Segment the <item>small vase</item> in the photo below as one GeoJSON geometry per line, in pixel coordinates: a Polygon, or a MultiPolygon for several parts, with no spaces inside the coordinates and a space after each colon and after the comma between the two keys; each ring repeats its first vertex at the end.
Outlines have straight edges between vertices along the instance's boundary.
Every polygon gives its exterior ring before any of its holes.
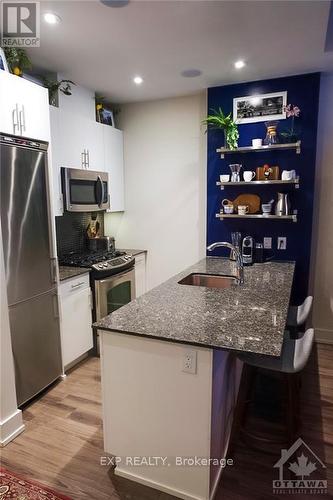
{"type": "Polygon", "coordinates": [[[265,122],[266,128],[266,136],[264,140],[264,144],[267,145],[271,145],[278,144],[279,142],[277,132],[278,121],[268,121],[270,122],[265,122]]]}

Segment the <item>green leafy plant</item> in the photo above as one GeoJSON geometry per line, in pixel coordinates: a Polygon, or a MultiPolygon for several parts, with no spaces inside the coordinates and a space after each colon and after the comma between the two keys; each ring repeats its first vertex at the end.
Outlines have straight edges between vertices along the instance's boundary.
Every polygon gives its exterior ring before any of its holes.
{"type": "Polygon", "coordinates": [[[202,122],[209,128],[214,129],[219,129],[224,131],[226,143],[228,148],[232,150],[237,148],[238,144],[239,134],[237,124],[233,120],[230,113],[225,115],[222,109],[218,108],[218,110],[212,109],[212,114],[208,115],[206,119],[202,122]]]}
{"type": "Polygon", "coordinates": [[[21,48],[13,47],[4,47],[4,50],[7,62],[11,70],[15,75],[20,76],[22,75],[24,69],[32,69],[32,64],[25,50],[21,48]]]}
{"type": "Polygon", "coordinates": [[[55,80],[51,80],[45,77],[42,78],[44,86],[48,89],[49,93],[49,103],[52,105],[56,105],[55,102],[58,90],[59,91],[60,91],[66,95],[72,95],[72,92],[71,85],[76,85],[73,81],[69,80],[61,80],[59,81],[55,80]]]}

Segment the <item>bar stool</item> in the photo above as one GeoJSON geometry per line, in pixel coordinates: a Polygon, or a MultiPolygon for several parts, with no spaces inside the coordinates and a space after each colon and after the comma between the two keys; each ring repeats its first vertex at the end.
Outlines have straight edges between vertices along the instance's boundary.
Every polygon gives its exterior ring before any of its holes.
{"type": "MultiPolygon", "coordinates": [[[[292,338],[286,330],[280,359],[267,356],[249,353],[236,355],[245,363],[242,381],[246,384],[245,394],[238,402],[238,407],[236,413],[236,428],[233,434],[235,437],[237,426],[240,427],[241,434],[246,438],[251,438],[254,443],[259,442],[269,444],[287,444],[289,447],[296,439],[296,434],[299,424],[299,391],[300,387],[298,373],[303,369],[307,362],[311,353],[314,339],[314,331],[311,327],[306,332],[301,334],[298,338],[292,338]],[[287,440],[274,439],[266,438],[250,432],[245,428],[246,420],[246,406],[251,400],[251,395],[256,378],[258,369],[264,369],[269,371],[282,373],[287,387],[287,401],[286,422],[287,440]]],[[[254,445],[252,446],[263,451],[269,451],[254,445]]]]}
{"type": "Polygon", "coordinates": [[[313,303],[313,296],[308,296],[300,306],[290,306],[289,309],[287,319],[287,327],[295,327],[303,325],[307,320],[311,311],[313,303]]]}

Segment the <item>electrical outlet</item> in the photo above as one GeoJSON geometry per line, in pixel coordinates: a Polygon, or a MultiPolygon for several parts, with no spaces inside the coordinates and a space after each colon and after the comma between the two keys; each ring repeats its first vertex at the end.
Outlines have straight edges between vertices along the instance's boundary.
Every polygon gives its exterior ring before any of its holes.
{"type": "Polygon", "coordinates": [[[287,238],[285,237],[278,237],[277,249],[280,250],[286,250],[287,244],[287,238]]]}
{"type": "Polygon", "coordinates": [[[264,249],[272,249],[272,237],[264,237],[263,241],[264,249]]]}
{"type": "Polygon", "coordinates": [[[182,371],[186,373],[195,374],[196,374],[197,370],[197,351],[192,350],[188,350],[184,352],[183,359],[183,367],[182,371]]]}

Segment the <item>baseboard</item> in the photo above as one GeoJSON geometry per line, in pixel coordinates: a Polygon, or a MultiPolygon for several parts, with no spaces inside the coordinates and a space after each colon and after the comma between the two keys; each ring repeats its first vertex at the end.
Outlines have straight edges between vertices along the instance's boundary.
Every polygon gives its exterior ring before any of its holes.
{"type": "Polygon", "coordinates": [[[156,482],[131,473],[129,471],[122,469],[117,466],[114,471],[115,475],[125,478],[146,486],[156,489],[160,491],[184,500],[206,500],[202,497],[199,497],[188,494],[185,492],[174,489],[167,486],[161,483],[156,482]]]}
{"type": "Polygon", "coordinates": [[[21,410],[17,409],[16,412],[0,423],[0,447],[4,447],[11,441],[19,435],[23,431],[25,427],[22,420],[22,414],[21,410]]]}
{"type": "Polygon", "coordinates": [[[315,328],[315,339],[317,343],[329,344],[333,344],[333,330],[325,329],[315,328]]]}

